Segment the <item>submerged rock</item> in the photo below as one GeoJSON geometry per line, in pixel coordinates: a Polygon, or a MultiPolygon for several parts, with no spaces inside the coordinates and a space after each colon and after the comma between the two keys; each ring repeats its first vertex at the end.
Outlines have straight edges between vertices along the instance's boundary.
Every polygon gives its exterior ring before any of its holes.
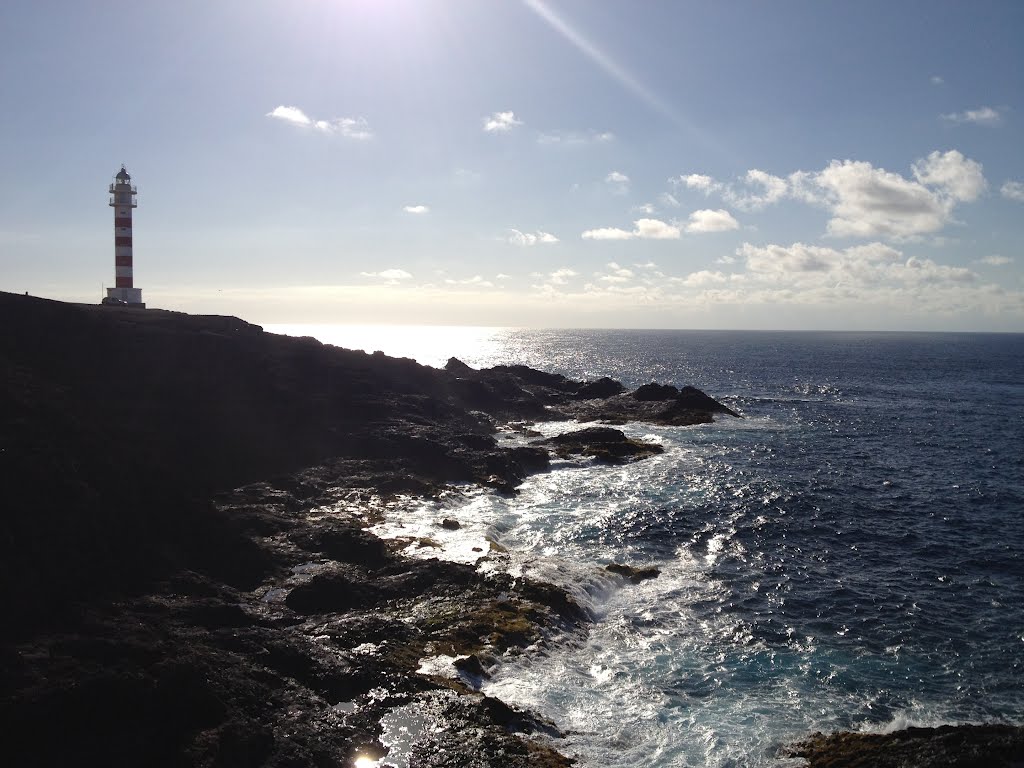
{"type": "Polygon", "coordinates": [[[652,567],[638,567],[615,563],[605,566],[605,570],[622,577],[635,584],[658,577],[661,572],[658,568],[652,567]]]}

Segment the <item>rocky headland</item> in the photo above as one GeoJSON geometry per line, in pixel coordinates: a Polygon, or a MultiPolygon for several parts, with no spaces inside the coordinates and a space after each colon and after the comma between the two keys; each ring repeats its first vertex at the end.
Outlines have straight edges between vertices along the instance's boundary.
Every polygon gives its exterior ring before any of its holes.
{"type": "MultiPolygon", "coordinates": [[[[585,631],[588,615],[567,593],[551,585],[437,560],[411,559],[365,530],[387,506],[415,496],[437,496],[469,483],[509,494],[531,473],[547,471],[552,456],[611,463],[643,460],[661,447],[629,439],[612,425],[633,421],[689,426],[735,413],[698,390],[651,383],[631,392],[609,378],[586,383],[516,365],[475,370],[454,359],[441,371],[407,360],[325,346],[313,339],[275,336],[237,318],[70,304],[0,293],[0,476],[5,494],[0,559],[6,631],[0,645],[4,760],[9,765],[350,766],[385,754],[381,725],[421,731],[407,758],[410,766],[566,766],[554,725],[479,693],[479,683],[504,655],[532,651],[568,632],[585,631]],[[569,421],[562,435],[507,444],[496,433],[510,424],[523,433],[535,421],[569,421]],[[420,667],[425,656],[454,658],[454,673],[442,674],[420,667]],[[580,430],[572,421],[605,423],[580,430]]],[[[949,765],[1009,765],[1020,756],[1020,728],[971,748],[986,760],[949,765]]],[[[659,576],[655,570],[617,563],[607,569],[628,585],[659,576]]],[[[814,765],[867,765],[821,761],[829,736],[802,745],[814,765]]],[[[901,765],[942,765],[901,755],[901,765]]],[[[940,743],[921,737],[926,757],[940,743]]],[[[848,739],[836,755],[858,754],[848,739]]]]}

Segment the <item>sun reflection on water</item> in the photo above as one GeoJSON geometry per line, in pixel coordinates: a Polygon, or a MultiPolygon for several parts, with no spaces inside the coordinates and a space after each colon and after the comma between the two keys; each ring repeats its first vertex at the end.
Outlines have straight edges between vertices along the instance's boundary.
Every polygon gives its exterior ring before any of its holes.
{"type": "Polygon", "coordinates": [[[454,356],[472,366],[492,365],[504,347],[504,340],[511,329],[494,327],[445,326],[292,324],[270,324],[263,327],[267,332],[295,336],[310,336],[326,344],[372,353],[379,350],[390,356],[411,358],[424,365],[443,367],[449,358],[454,356]]]}

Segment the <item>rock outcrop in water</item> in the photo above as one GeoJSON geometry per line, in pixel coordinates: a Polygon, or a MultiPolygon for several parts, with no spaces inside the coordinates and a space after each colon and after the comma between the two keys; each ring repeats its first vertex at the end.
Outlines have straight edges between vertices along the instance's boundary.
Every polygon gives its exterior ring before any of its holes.
{"type": "Polygon", "coordinates": [[[627,438],[620,430],[606,427],[591,427],[585,429],[569,432],[544,440],[536,440],[532,444],[548,447],[561,458],[576,455],[591,457],[601,462],[611,464],[622,464],[646,458],[663,452],[663,448],[657,444],[627,438]]]}

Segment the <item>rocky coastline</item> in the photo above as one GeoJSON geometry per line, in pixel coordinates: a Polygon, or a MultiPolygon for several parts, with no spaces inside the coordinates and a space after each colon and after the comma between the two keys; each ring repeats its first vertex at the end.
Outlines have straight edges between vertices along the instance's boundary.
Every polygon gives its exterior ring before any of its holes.
{"type": "MultiPolygon", "coordinates": [[[[629,439],[613,426],[633,421],[686,426],[738,415],[697,389],[651,383],[631,392],[609,378],[584,383],[517,365],[475,370],[453,358],[444,369],[267,333],[237,318],[70,304],[0,293],[0,318],[7,329],[0,344],[0,475],[6,499],[0,557],[8,629],[0,648],[5,762],[12,765],[287,766],[358,766],[385,755],[388,725],[422,731],[403,759],[411,766],[567,766],[555,725],[479,693],[480,682],[503,656],[536,650],[570,633],[586,631],[588,615],[567,593],[551,585],[437,560],[411,559],[365,530],[386,506],[478,485],[509,494],[531,473],[547,471],[552,456],[611,463],[643,460],[661,447],[629,439]],[[568,422],[563,435],[507,446],[497,430],[541,420],[568,422]],[[420,667],[428,655],[454,659],[450,675],[420,667]],[[571,422],[601,422],[582,430],[571,422]]],[[[1021,728],[917,734],[899,743],[903,752],[839,735],[812,738],[790,751],[817,765],[1015,765],[1024,751],[1021,728]],[[953,762],[936,762],[956,739],[972,745],[953,762]]],[[[624,563],[608,567],[627,587],[659,573],[624,563]]]]}

